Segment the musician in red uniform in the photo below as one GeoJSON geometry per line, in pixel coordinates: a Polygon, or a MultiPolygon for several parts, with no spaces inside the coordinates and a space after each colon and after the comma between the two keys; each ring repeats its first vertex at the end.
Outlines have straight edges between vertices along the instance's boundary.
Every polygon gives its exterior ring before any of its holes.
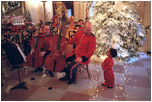
{"type": "MultiPolygon", "coordinates": [[[[44,40],[44,44],[42,48],[41,49],[40,56],[44,56],[43,57],[45,61],[46,56],[51,52],[50,45],[50,41],[52,37],[52,35],[50,33],[50,26],[49,25],[45,25],[42,30],[42,34],[38,35],[40,34],[33,35],[35,36],[39,36],[43,38],[44,40]]],[[[36,68],[34,72],[41,71],[44,69],[42,67],[43,65],[40,67],[36,68]]]]}
{"type": "Polygon", "coordinates": [[[42,36],[44,38],[45,42],[43,48],[43,52],[41,52],[41,56],[43,56],[48,52],[46,51],[51,50],[50,47],[50,41],[52,37],[52,35],[50,33],[50,26],[49,25],[45,25],[43,28],[43,29],[42,33],[44,33],[39,36],[42,36]]]}
{"type": "Polygon", "coordinates": [[[81,19],[80,18],[75,26],[74,30],[83,30],[84,29],[83,24],[83,20],[81,19]]]}
{"type": "Polygon", "coordinates": [[[105,82],[101,85],[104,86],[105,86],[109,88],[113,88],[114,86],[114,76],[113,69],[112,68],[114,64],[113,57],[116,57],[117,55],[117,51],[115,49],[111,48],[112,49],[108,50],[107,55],[108,56],[101,65],[104,72],[104,78],[105,82]]]}
{"type": "Polygon", "coordinates": [[[81,26],[82,27],[84,22],[83,21],[82,19],[79,19],[77,24],[81,26]]]}
{"type": "Polygon", "coordinates": [[[83,64],[88,64],[90,61],[90,57],[93,55],[96,48],[96,37],[91,33],[92,29],[92,26],[90,22],[86,22],[84,29],[84,31],[81,30],[76,32],[76,33],[73,38],[68,40],[68,44],[76,44],[75,50],[74,48],[71,54],[66,55],[66,62],[70,62],[70,64],[68,64],[68,65],[64,70],[66,74],[63,78],[60,78],[61,81],[69,80],[68,84],[73,84],[75,80],[76,73],[76,69],[79,68],[77,67],[83,64]]]}

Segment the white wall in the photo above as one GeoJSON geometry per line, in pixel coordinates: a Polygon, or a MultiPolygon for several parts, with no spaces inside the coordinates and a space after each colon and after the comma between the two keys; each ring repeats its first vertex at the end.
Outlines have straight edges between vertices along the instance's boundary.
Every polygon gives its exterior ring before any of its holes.
{"type": "MultiPolygon", "coordinates": [[[[29,10],[31,15],[31,17],[35,25],[37,25],[39,20],[40,19],[44,20],[44,13],[43,2],[39,1],[36,1],[32,0],[30,1],[25,1],[26,10],[29,10]]],[[[52,18],[53,14],[53,8],[52,1],[47,1],[45,4],[46,16],[46,20],[50,20],[52,18]]]]}

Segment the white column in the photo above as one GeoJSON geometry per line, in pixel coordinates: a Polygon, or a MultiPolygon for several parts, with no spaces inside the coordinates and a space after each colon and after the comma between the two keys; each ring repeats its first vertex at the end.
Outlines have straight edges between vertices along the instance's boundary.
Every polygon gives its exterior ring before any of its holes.
{"type": "MultiPolygon", "coordinates": [[[[143,24],[145,27],[151,25],[151,1],[144,1],[144,15],[143,24]]],[[[146,41],[143,47],[145,51],[151,51],[151,29],[147,29],[146,41]]]]}

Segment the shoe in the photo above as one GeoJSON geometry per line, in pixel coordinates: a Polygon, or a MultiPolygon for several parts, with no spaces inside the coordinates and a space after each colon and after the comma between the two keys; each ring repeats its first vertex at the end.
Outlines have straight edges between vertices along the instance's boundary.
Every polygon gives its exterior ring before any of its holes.
{"type": "Polygon", "coordinates": [[[49,73],[50,77],[54,77],[54,73],[51,71],[49,71],[49,73]]]}
{"type": "Polygon", "coordinates": [[[59,79],[61,81],[66,81],[70,79],[65,75],[65,76],[59,79]]]}
{"type": "Polygon", "coordinates": [[[39,67],[35,69],[34,72],[34,73],[38,72],[43,71],[43,68],[39,67]]]}
{"type": "Polygon", "coordinates": [[[108,85],[109,90],[110,89],[114,87],[110,87],[108,85]]]}
{"type": "Polygon", "coordinates": [[[70,79],[68,83],[69,85],[74,83],[75,82],[74,79],[70,79]]]}
{"type": "Polygon", "coordinates": [[[101,85],[107,87],[106,85],[102,83],[101,85]]]}
{"type": "Polygon", "coordinates": [[[106,87],[110,89],[114,87],[106,86],[106,85],[102,83],[101,85],[106,87]]]}

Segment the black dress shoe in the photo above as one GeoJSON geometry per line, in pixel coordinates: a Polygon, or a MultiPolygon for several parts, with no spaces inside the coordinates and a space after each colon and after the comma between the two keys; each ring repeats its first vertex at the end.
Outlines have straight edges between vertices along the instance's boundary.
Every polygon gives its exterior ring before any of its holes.
{"type": "Polygon", "coordinates": [[[70,79],[68,83],[69,85],[74,83],[75,82],[74,79],[70,79]]]}
{"type": "Polygon", "coordinates": [[[114,87],[106,86],[106,85],[102,83],[101,85],[106,87],[110,89],[114,87]]]}
{"type": "Polygon", "coordinates": [[[70,79],[65,75],[65,76],[59,79],[61,81],[66,81],[70,79]]]}
{"type": "Polygon", "coordinates": [[[110,87],[108,85],[109,90],[110,89],[114,87],[110,87]]]}
{"type": "Polygon", "coordinates": [[[101,85],[107,87],[107,86],[102,83],[101,85]]]}
{"type": "Polygon", "coordinates": [[[54,73],[51,71],[49,71],[49,73],[50,77],[54,77],[54,73]]]}
{"type": "Polygon", "coordinates": [[[39,67],[35,69],[34,72],[34,73],[38,72],[43,71],[43,68],[39,67]]]}

